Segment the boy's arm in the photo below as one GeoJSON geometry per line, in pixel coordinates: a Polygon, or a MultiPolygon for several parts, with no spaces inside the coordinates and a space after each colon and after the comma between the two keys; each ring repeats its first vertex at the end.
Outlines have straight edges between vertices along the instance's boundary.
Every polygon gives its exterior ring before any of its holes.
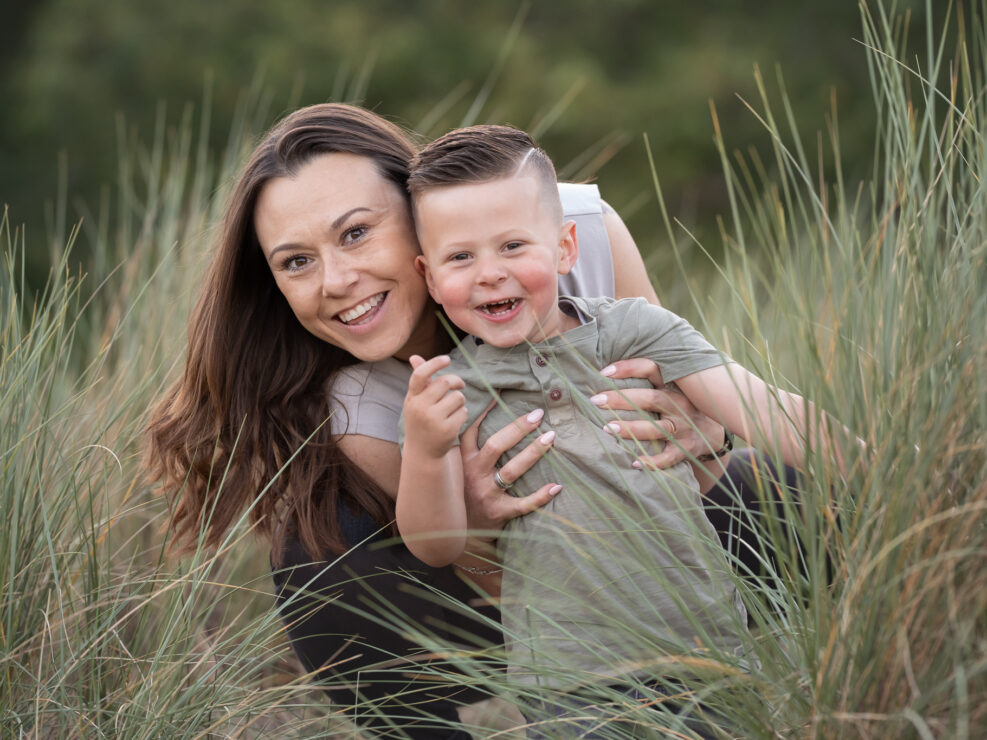
{"type": "Polygon", "coordinates": [[[435,372],[449,364],[447,355],[426,361],[416,355],[410,359],[413,369],[404,406],[405,441],[403,448],[396,506],[397,523],[400,534],[413,554],[427,564],[436,567],[448,565],[461,555],[465,547],[467,526],[462,465],[457,445],[458,435],[466,419],[465,399],[459,389],[463,387],[463,381],[455,375],[433,376],[435,372]]]}
{"type": "Polygon", "coordinates": [[[808,451],[812,448],[835,460],[842,475],[848,472],[841,451],[851,441],[863,449],[864,443],[841,424],[830,419],[802,396],[782,390],[770,385],[738,364],[729,363],[690,374],[675,381],[678,386],[695,406],[756,447],[766,450],[779,449],[786,464],[804,469],[808,451]]]}

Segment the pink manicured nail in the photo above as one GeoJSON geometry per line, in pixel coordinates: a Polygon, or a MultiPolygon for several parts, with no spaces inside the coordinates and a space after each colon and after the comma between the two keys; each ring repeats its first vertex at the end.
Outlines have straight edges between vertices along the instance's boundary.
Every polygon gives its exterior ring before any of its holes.
{"type": "Polygon", "coordinates": [[[554,430],[545,433],[538,438],[538,442],[543,445],[549,445],[554,441],[556,434],[554,430]]]}
{"type": "Polygon", "coordinates": [[[544,409],[536,409],[529,413],[526,417],[526,419],[529,423],[536,424],[541,421],[544,415],[544,409]]]}
{"type": "Polygon", "coordinates": [[[549,493],[552,497],[553,496],[557,495],[562,489],[561,485],[556,484],[556,485],[549,489],[549,493]]]}
{"type": "Polygon", "coordinates": [[[602,406],[606,404],[607,400],[607,396],[604,394],[598,394],[589,398],[589,401],[593,404],[597,406],[602,406]]]}
{"type": "Polygon", "coordinates": [[[608,423],[603,426],[603,430],[609,434],[617,434],[620,430],[620,426],[615,423],[608,423]]]}
{"type": "Polygon", "coordinates": [[[609,377],[615,374],[617,370],[616,366],[611,364],[607,366],[600,371],[600,374],[606,377],[609,377]]]}
{"type": "Polygon", "coordinates": [[[642,469],[643,466],[641,462],[637,460],[636,460],[631,463],[631,464],[633,468],[638,469],[642,469]]]}

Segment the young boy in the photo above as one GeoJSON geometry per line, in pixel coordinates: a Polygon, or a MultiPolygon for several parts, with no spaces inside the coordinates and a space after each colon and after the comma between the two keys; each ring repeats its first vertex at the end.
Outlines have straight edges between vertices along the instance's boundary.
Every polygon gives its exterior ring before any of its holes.
{"type": "MultiPolygon", "coordinates": [[[[614,419],[591,404],[587,390],[600,387],[600,368],[622,358],[647,357],[658,363],[664,382],[674,382],[697,408],[747,440],[781,452],[787,464],[804,464],[806,443],[829,445],[825,425],[801,397],[773,388],[722,355],[684,320],[639,298],[627,300],[559,298],[556,275],[568,273],[579,252],[573,223],[563,221],[552,163],[524,132],[500,126],[478,126],[451,132],[426,147],[413,163],[409,183],[422,255],[416,259],[431,294],[452,322],[468,335],[450,358],[415,358],[404,409],[403,463],[396,506],[398,527],[411,552],[433,567],[455,562],[466,546],[466,514],[457,437],[489,407],[493,390],[499,399],[480,425],[480,441],[522,413],[542,414],[556,435],[551,451],[510,487],[529,493],[552,481],[566,481],[566,491],[540,510],[509,523],[496,544],[503,571],[501,607],[510,675],[522,683],[569,689],[579,682],[614,683],[628,677],[674,674],[667,656],[737,655],[746,621],[724,554],[703,512],[695,479],[687,462],[659,472],[643,469],[638,458],[655,453],[610,435],[605,426],[614,419]]],[[[643,381],[619,380],[614,388],[644,385],[643,381]]]]}

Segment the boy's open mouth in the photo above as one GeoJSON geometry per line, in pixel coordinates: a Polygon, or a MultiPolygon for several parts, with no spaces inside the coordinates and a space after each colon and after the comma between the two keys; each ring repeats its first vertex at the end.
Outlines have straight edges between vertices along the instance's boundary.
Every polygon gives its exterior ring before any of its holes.
{"type": "Polygon", "coordinates": [[[520,302],[521,298],[510,298],[485,304],[478,307],[481,312],[494,316],[507,313],[514,309],[520,302]]]}

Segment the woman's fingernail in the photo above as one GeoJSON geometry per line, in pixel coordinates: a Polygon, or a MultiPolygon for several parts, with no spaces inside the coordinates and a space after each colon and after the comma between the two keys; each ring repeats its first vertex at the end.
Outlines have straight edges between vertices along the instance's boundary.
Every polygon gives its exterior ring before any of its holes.
{"type": "Polygon", "coordinates": [[[557,495],[562,489],[562,485],[555,484],[552,488],[549,489],[549,493],[552,497],[553,496],[557,495]]]}
{"type": "Polygon", "coordinates": [[[615,365],[612,364],[607,366],[600,371],[600,374],[606,377],[610,377],[616,373],[617,369],[615,365]]]}
{"type": "Polygon", "coordinates": [[[544,415],[544,409],[537,409],[530,412],[526,417],[526,419],[529,423],[536,424],[541,421],[544,415]]]}
{"type": "Polygon", "coordinates": [[[643,466],[641,462],[637,460],[636,460],[631,463],[632,467],[636,469],[641,469],[643,466]]]}
{"type": "Polygon", "coordinates": [[[593,404],[597,406],[602,406],[606,404],[607,400],[607,396],[604,394],[598,394],[590,397],[589,401],[593,404]]]}
{"type": "Polygon", "coordinates": [[[610,434],[617,434],[620,430],[620,426],[615,423],[608,423],[603,426],[604,431],[610,434]]]}
{"type": "Polygon", "coordinates": [[[556,434],[554,430],[545,433],[540,436],[537,441],[543,445],[549,445],[554,441],[556,434]]]}

